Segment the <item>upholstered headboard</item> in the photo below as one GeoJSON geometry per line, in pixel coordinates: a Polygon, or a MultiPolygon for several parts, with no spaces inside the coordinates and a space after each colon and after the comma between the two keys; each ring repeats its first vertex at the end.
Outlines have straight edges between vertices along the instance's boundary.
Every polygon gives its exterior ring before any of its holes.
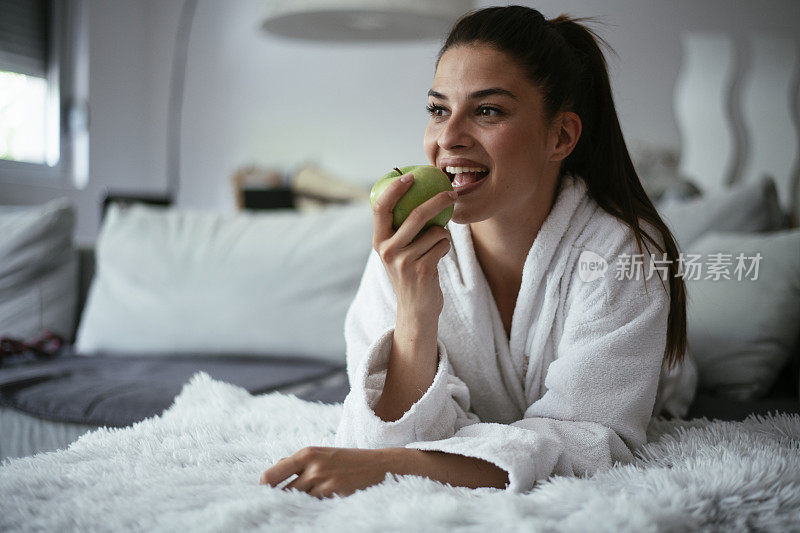
{"type": "Polygon", "coordinates": [[[679,174],[690,179],[704,192],[712,192],[736,183],[753,182],[767,175],[775,180],[782,209],[789,217],[791,226],[797,226],[800,215],[800,122],[799,107],[800,68],[799,39],[793,35],[755,33],[737,37],[719,32],[687,32],[681,36],[683,56],[674,94],[674,106],[681,138],[679,174]]]}

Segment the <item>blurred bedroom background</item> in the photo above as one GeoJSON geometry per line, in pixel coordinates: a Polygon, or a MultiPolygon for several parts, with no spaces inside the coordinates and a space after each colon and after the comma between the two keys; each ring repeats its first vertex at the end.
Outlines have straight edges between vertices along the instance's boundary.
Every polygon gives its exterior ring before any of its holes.
{"type": "MultiPolygon", "coordinates": [[[[452,23],[467,10],[506,3],[459,0],[0,0],[0,368],[0,459],[64,447],[85,432],[104,425],[122,427],[162,412],[194,373],[200,370],[253,392],[280,391],[311,400],[341,403],[349,389],[345,368],[344,317],[358,287],[371,248],[372,219],[367,198],[372,184],[394,167],[428,163],[423,150],[427,100],[438,50],[452,23]]],[[[638,174],[684,252],[729,258],[730,278],[687,277],[687,338],[699,372],[698,395],[687,416],[735,420],[776,409],[800,413],[800,58],[800,3],[796,0],[543,0],[521,2],[552,18],[562,13],[601,20],[593,26],[617,53],[606,54],[618,113],[638,174]],[[764,262],[743,281],[730,261],[745,253],[764,262]]]]}
{"type": "MultiPolygon", "coordinates": [[[[366,188],[395,165],[426,163],[421,141],[428,117],[424,109],[440,38],[339,42],[290,38],[260,29],[271,7],[269,0],[111,0],[61,1],[49,28],[71,48],[58,50],[62,100],[61,119],[55,104],[36,117],[39,126],[60,124],[66,133],[57,166],[42,126],[37,147],[21,149],[18,138],[25,123],[10,108],[9,99],[19,99],[20,80],[4,73],[1,83],[0,198],[2,204],[33,205],[66,195],[78,208],[76,236],[78,244],[92,244],[98,234],[103,197],[110,193],[173,198],[173,205],[230,212],[237,208],[233,175],[251,165],[278,172],[286,181],[307,164],[346,182],[366,188]],[[46,165],[10,163],[27,150],[46,165]]],[[[800,4],[793,0],[741,1],[544,0],[518,3],[537,8],[548,18],[564,12],[579,16],[597,16],[606,23],[597,28],[619,55],[608,57],[619,117],[643,179],[652,179],[655,188],[678,171],[710,170],[695,161],[694,135],[711,147],[713,180],[743,179],[754,144],[738,126],[748,110],[748,88],[758,80],[748,68],[755,53],[771,55],[775,64],[758,67],[782,69],[786,84],[774,86],[774,96],[786,99],[778,105],[762,102],[778,132],[762,144],[797,147],[800,4]],[[704,97],[680,108],[680,91],[707,91],[704,97]],[[776,39],[772,50],[758,38],[776,39]],[[694,116],[702,129],[689,129],[694,116]],[[775,49],[789,55],[775,57],[775,49]]],[[[4,11],[20,8],[20,14],[49,2],[3,0],[4,11]]],[[[50,64],[28,70],[40,77],[54,69],[50,64]]],[[[0,63],[0,70],[18,70],[23,61],[0,63]]],[[[45,94],[25,88],[24,96],[45,101],[45,94]]],[[[460,5],[483,7],[494,3],[466,1],[460,5]]],[[[4,15],[2,25],[14,25],[14,17],[4,15]]],[[[797,174],[797,158],[785,172],[797,174]]]]}

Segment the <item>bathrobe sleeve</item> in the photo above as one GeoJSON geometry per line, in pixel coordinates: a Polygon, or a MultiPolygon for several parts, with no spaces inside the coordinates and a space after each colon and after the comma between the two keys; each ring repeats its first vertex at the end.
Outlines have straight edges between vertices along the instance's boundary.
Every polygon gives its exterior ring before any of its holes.
{"type": "Polygon", "coordinates": [[[666,339],[669,297],[655,276],[648,281],[646,293],[641,280],[615,280],[610,271],[605,277],[590,283],[574,281],[564,322],[564,331],[557,345],[556,358],[546,370],[545,394],[526,409],[523,419],[509,424],[479,422],[461,428],[450,438],[432,442],[409,443],[406,447],[423,450],[435,450],[483,459],[507,471],[509,475],[508,491],[522,492],[532,489],[536,482],[554,475],[587,476],[612,466],[616,462],[629,463],[633,458],[632,451],[646,443],[646,429],[652,414],[666,339]]]}
{"type": "Polygon", "coordinates": [[[438,367],[432,384],[419,400],[410,407],[400,419],[387,423],[375,414],[374,409],[383,391],[396,321],[396,298],[393,287],[377,252],[373,250],[368,260],[358,291],[346,314],[345,327],[347,370],[351,390],[344,401],[342,417],[335,438],[335,446],[365,448],[400,447],[413,442],[444,439],[452,436],[459,427],[480,421],[476,415],[469,411],[469,391],[464,382],[455,376],[443,343],[438,341],[438,367]]]}

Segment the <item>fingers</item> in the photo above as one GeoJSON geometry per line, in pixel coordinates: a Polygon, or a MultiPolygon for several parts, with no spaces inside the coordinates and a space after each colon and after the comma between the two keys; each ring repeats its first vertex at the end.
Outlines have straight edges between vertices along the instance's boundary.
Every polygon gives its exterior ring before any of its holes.
{"type": "Polygon", "coordinates": [[[283,488],[285,490],[295,489],[302,492],[309,492],[314,488],[312,483],[305,477],[300,474],[297,478],[283,488]]]}
{"type": "Polygon", "coordinates": [[[278,485],[295,474],[300,474],[303,470],[303,466],[295,460],[294,456],[286,458],[280,460],[274,465],[263,473],[260,480],[260,484],[268,484],[273,487],[278,485]]]}
{"type": "Polygon", "coordinates": [[[444,239],[439,241],[424,254],[420,258],[420,260],[426,260],[430,258],[434,260],[438,263],[440,259],[447,255],[451,247],[450,240],[444,239]]]}
{"type": "MultiPolygon", "coordinates": [[[[268,472],[270,472],[270,470],[268,469],[262,473],[260,477],[259,482],[260,485],[264,485],[268,484],[268,472]]],[[[284,460],[287,457],[283,457],[277,460],[276,463],[284,460]]]]}
{"type": "Polygon", "coordinates": [[[448,230],[440,226],[432,226],[423,230],[420,236],[407,246],[405,250],[409,252],[416,260],[424,256],[443,240],[449,245],[452,239],[448,230]]]}
{"type": "Polygon", "coordinates": [[[412,242],[424,227],[427,222],[456,201],[448,193],[451,191],[445,191],[434,196],[414,209],[396,232],[392,238],[397,240],[398,245],[406,245],[412,242]]]}
{"type": "Polygon", "coordinates": [[[436,225],[425,229],[416,240],[404,247],[398,245],[394,238],[384,242],[379,252],[381,259],[388,268],[402,276],[412,275],[418,261],[443,239],[449,244],[451,240],[451,236],[448,230],[440,226],[436,225]]]}
{"type": "Polygon", "coordinates": [[[329,483],[322,483],[314,486],[309,492],[311,495],[320,499],[342,497],[346,497],[355,492],[355,490],[334,489],[329,483]]]}
{"type": "Polygon", "coordinates": [[[398,200],[406,193],[413,183],[413,175],[409,173],[392,182],[380,195],[375,201],[373,208],[374,245],[387,239],[393,236],[394,230],[392,225],[393,221],[393,210],[398,200]],[[403,180],[408,178],[408,182],[403,180]]]}

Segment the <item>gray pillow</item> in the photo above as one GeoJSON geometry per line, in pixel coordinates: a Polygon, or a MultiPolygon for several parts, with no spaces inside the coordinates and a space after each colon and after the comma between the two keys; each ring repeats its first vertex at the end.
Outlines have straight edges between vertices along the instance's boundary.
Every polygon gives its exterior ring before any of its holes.
{"type": "Polygon", "coordinates": [[[77,258],[72,245],[72,236],[75,225],[75,210],[67,198],[61,198],[39,206],[31,207],[0,206],[0,335],[29,340],[47,330],[63,336],[68,342],[72,342],[77,300],[77,258]]]}
{"type": "MultiPolygon", "coordinates": [[[[688,342],[696,361],[699,374],[699,388],[741,400],[763,397],[769,392],[781,371],[797,351],[800,319],[800,228],[762,235],[752,234],[710,233],[693,244],[688,253],[701,255],[702,273],[693,273],[686,269],[688,342]],[[731,262],[728,272],[730,279],[717,279],[707,268],[716,253],[729,254],[731,262]],[[735,273],[738,253],[743,253],[746,258],[761,254],[758,271],[742,272],[741,281],[735,273]]],[[[751,266],[751,261],[745,261],[746,266],[751,266]]]]}
{"type": "Polygon", "coordinates": [[[659,203],[658,210],[678,242],[679,247],[684,250],[707,232],[713,231],[751,233],[773,231],[783,229],[783,216],[778,199],[777,190],[773,178],[765,177],[753,183],[736,185],[725,191],[686,201],[669,200],[659,203]]]}

